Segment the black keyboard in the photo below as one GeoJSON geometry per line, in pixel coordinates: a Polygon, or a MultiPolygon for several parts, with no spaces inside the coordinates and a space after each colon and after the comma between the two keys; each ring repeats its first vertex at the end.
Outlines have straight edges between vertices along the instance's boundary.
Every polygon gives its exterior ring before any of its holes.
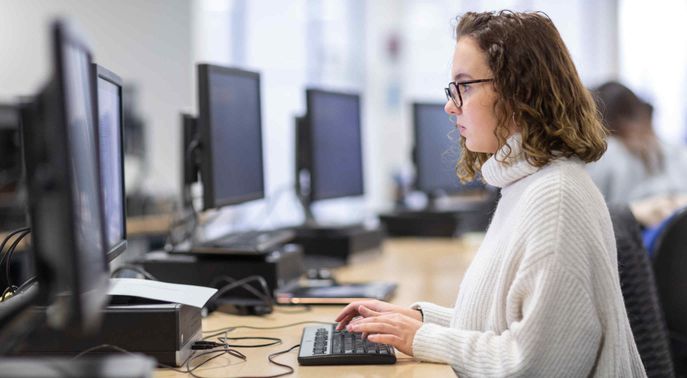
{"type": "Polygon", "coordinates": [[[238,253],[255,254],[269,252],[273,250],[277,247],[290,241],[295,237],[295,231],[286,229],[280,229],[277,230],[250,231],[227,235],[221,238],[198,244],[193,246],[192,251],[202,253],[238,253]]]}
{"type": "Polygon", "coordinates": [[[327,326],[314,326],[304,327],[298,359],[300,365],[332,365],[355,364],[394,364],[396,360],[395,351],[391,345],[374,343],[363,339],[361,333],[350,333],[346,331],[335,331],[335,324],[327,326]]]}

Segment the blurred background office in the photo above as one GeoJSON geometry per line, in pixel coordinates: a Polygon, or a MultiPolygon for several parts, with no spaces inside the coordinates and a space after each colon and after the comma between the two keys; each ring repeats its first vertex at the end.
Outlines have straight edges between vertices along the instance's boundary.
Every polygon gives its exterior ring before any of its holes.
{"type": "Polygon", "coordinates": [[[684,144],[687,131],[687,24],[681,19],[687,11],[687,1],[648,2],[627,0],[582,0],[560,1],[528,0],[370,0],[121,0],[0,0],[0,102],[12,102],[19,96],[34,93],[49,73],[48,20],[59,14],[74,19],[90,39],[98,62],[118,73],[130,87],[127,91],[127,147],[126,178],[127,192],[154,197],[180,198],[180,111],[197,112],[195,64],[200,61],[259,71],[262,76],[262,105],[265,176],[268,199],[230,208],[222,214],[236,223],[252,220],[271,200],[270,221],[274,226],[303,220],[294,195],[294,117],[305,112],[305,87],[317,87],[362,93],[363,139],[366,195],[361,199],[337,199],[321,204],[314,210],[340,220],[365,216],[392,206],[395,175],[412,172],[410,152],[412,146],[411,101],[444,102],[443,89],[449,80],[455,16],[467,11],[507,9],[544,11],[554,20],[571,52],[584,83],[591,88],[611,79],[621,81],[654,107],[653,124],[658,137],[684,144]]]}

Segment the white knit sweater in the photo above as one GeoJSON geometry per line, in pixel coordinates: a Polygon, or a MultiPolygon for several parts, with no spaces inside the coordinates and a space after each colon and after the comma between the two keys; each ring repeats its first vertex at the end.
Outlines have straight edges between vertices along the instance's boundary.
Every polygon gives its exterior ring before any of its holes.
{"type": "MultiPolygon", "coordinates": [[[[508,140],[512,153],[506,164],[491,158],[482,166],[482,175],[489,184],[502,188],[502,196],[483,242],[461,284],[456,304],[452,309],[424,302],[412,306],[422,309],[424,320],[413,341],[413,352],[416,358],[450,364],[459,376],[625,377],[646,376],[633,338],[620,289],[615,241],[609,214],[603,198],[578,159],[560,158],[541,168],[530,165],[523,157],[520,134],[516,134],[508,140]]],[[[503,156],[504,148],[496,154],[503,156]]]]}

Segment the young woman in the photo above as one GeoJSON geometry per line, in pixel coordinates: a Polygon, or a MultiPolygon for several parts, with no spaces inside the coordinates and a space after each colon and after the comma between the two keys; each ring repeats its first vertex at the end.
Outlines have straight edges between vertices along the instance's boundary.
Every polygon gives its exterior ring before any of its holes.
{"type": "Polygon", "coordinates": [[[461,284],[456,304],[452,309],[421,301],[408,308],[377,301],[356,302],[347,306],[338,316],[339,328],[365,333],[372,342],[386,343],[419,359],[450,364],[459,376],[571,376],[628,377],[645,375],[629,324],[619,284],[615,242],[609,215],[603,198],[585,170],[584,164],[597,159],[605,152],[604,132],[591,96],[583,86],[566,48],[550,18],[540,13],[502,13],[468,13],[460,17],[445,110],[456,119],[464,151],[457,168],[460,179],[471,179],[479,171],[488,183],[501,188],[501,198],[483,242],[461,284]]]}
{"type": "Polygon", "coordinates": [[[675,196],[687,194],[687,180],[685,176],[687,169],[687,149],[682,145],[673,145],[660,141],[654,132],[651,121],[653,107],[640,99],[627,87],[617,82],[607,82],[598,87],[594,92],[604,122],[611,134],[608,140],[608,149],[601,159],[587,167],[592,178],[599,188],[608,203],[628,203],[656,196],[675,196]]]}

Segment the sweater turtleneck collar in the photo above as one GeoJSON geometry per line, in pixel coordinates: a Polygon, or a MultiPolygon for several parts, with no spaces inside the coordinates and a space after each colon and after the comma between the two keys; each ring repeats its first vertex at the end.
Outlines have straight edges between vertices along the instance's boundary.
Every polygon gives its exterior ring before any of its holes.
{"type": "Polygon", "coordinates": [[[503,188],[539,170],[539,168],[532,165],[527,161],[522,149],[522,138],[520,133],[515,133],[507,139],[507,143],[503,146],[481,166],[481,172],[482,176],[487,183],[496,187],[503,188]],[[510,155],[505,158],[509,151],[510,155]]]}

